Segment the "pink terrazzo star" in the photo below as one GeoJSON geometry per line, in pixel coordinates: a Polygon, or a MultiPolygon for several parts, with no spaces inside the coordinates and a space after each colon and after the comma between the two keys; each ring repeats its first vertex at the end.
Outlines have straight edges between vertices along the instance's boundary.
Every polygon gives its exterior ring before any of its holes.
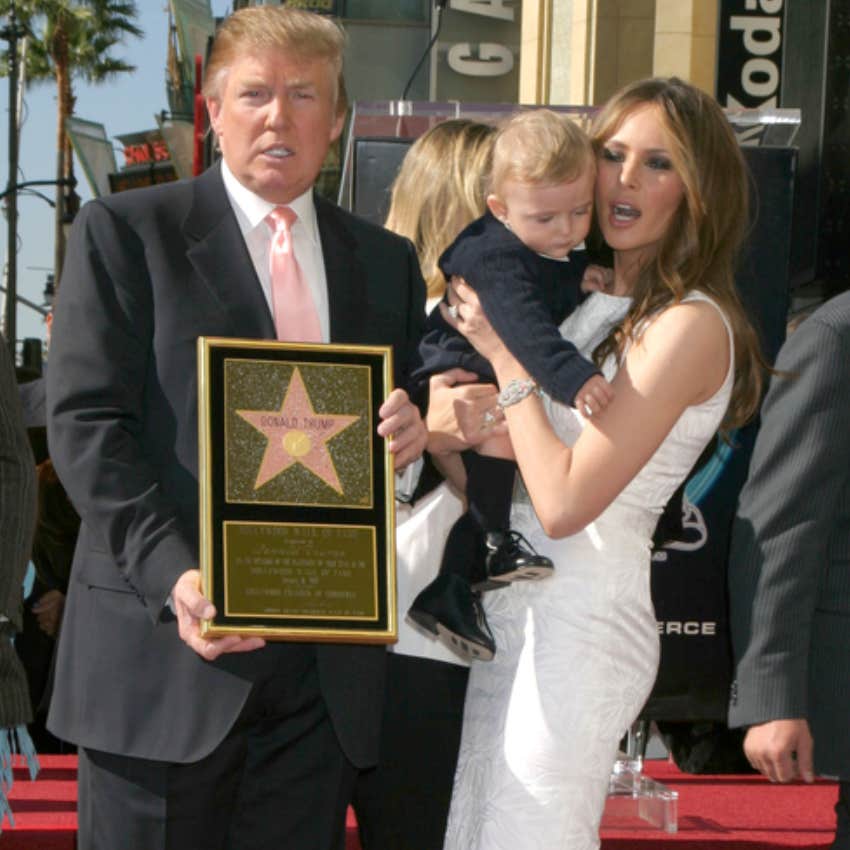
{"type": "Polygon", "coordinates": [[[300,463],[341,495],[343,490],[327,446],[328,441],[358,420],[359,416],[315,412],[298,368],[294,368],[289,386],[280,409],[276,411],[237,410],[238,415],[267,437],[267,445],[254,486],[255,491],[295,463],[300,463]]]}

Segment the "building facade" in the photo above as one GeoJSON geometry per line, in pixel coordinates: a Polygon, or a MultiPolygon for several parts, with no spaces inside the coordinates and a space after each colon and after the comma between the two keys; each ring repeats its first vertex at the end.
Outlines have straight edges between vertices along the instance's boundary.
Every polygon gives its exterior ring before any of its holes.
{"type": "MultiPolygon", "coordinates": [[[[416,100],[525,103],[529,104],[598,105],[625,82],[645,76],[676,74],[711,92],[714,88],[717,46],[718,0],[448,0],[440,15],[433,0],[288,0],[288,4],[339,17],[348,33],[347,80],[352,100],[399,100],[417,63],[440,25],[434,48],[409,86],[407,99],[416,100]]],[[[254,0],[238,0],[236,7],[259,4],[254,0]]]]}

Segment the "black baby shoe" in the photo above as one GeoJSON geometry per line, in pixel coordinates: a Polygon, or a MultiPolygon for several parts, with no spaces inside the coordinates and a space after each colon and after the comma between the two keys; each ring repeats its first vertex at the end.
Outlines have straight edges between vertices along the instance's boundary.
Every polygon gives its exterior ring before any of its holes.
{"type": "Polygon", "coordinates": [[[408,616],[417,624],[438,637],[459,656],[467,660],[491,661],[496,651],[495,643],[487,622],[479,596],[463,578],[451,573],[441,573],[418,594],[408,612],[408,616]]]}
{"type": "Polygon", "coordinates": [[[510,530],[506,532],[488,532],[486,539],[488,552],[486,560],[488,579],[473,586],[475,590],[491,590],[501,588],[514,581],[540,580],[550,577],[554,571],[553,562],[548,558],[537,553],[523,535],[516,531],[510,530]]]}

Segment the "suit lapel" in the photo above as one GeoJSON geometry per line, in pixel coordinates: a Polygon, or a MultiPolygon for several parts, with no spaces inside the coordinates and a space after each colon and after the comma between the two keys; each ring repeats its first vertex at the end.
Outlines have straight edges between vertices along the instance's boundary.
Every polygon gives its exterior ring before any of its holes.
{"type": "Polygon", "coordinates": [[[233,336],[255,338],[275,338],[274,323],[236,219],[226,194],[219,167],[215,165],[193,181],[193,202],[183,226],[187,247],[187,256],[195,270],[225,311],[233,328],[233,336]]]}
{"type": "Polygon", "coordinates": [[[359,343],[366,339],[369,311],[365,309],[366,301],[365,273],[356,252],[357,240],[337,208],[319,196],[314,196],[328,288],[330,319],[330,341],[335,342],[359,343]]]}
{"type": "MultiPolygon", "coordinates": [[[[184,234],[188,247],[187,256],[199,276],[228,315],[235,336],[275,339],[273,318],[253,268],[252,262],[224,188],[219,166],[214,166],[193,181],[193,203],[184,225],[184,234]]],[[[357,252],[357,240],[338,209],[316,194],[315,204],[328,288],[331,341],[358,343],[369,339],[369,311],[363,309],[366,302],[366,276],[357,252]]]]}

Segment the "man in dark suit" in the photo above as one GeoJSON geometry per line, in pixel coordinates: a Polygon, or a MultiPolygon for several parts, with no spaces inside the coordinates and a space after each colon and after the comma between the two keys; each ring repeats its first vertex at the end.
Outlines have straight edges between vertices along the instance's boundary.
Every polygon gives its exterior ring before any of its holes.
{"type": "MultiPolygon", "coordinates": [[[[398,385],[404,385],[424,318],[424,288],[411,243],[356,219],[313,194],[312,188],[330,144],[341,132],[344,106],[338,97],[343,37],[331,19],[275,5],[238,11],[221,26],[206,68],[204,92],[224,161],[194,180],[127,193],[87,204],[74,225],[56,309],[48,381],[49,437],[54,463],[82,520],[63,626],[49,725],[53,733],[80,745],[79,850],[150,850],[154,848],[284,848],[337,850],[343,846],[345,809],[356,770],[376,762],[385,650],[381,647],[272,643],[253,638],[202,639],[198,625],[214,608],[199,592],[198,543],[196,338],[201,335],[274,339],[268,215],[283,204],[299,216],[291,231],[295,256],[310,286],[324,341],[392,345],[398,385]]],[[[395,389],[381,408],[380,436],[391,436],[397,470],[420,455],[425,443],[425,425],[403,390],[395,389]]]]}
{"type": "Polygon", "coordinates": [[[743,748],[752,766],[774,781],[813,780],[815,772],[841,779],[835,848],[850,848],[850,442],[847,438],[847,423],[850,419],[850,292],[829,300],[793,332],[779,353],[774,376],[762,410],[762,422],[734,526],[729,567],[732,638],[737,667],[729,714],[730,726],[748,726],[743,748]]]}

